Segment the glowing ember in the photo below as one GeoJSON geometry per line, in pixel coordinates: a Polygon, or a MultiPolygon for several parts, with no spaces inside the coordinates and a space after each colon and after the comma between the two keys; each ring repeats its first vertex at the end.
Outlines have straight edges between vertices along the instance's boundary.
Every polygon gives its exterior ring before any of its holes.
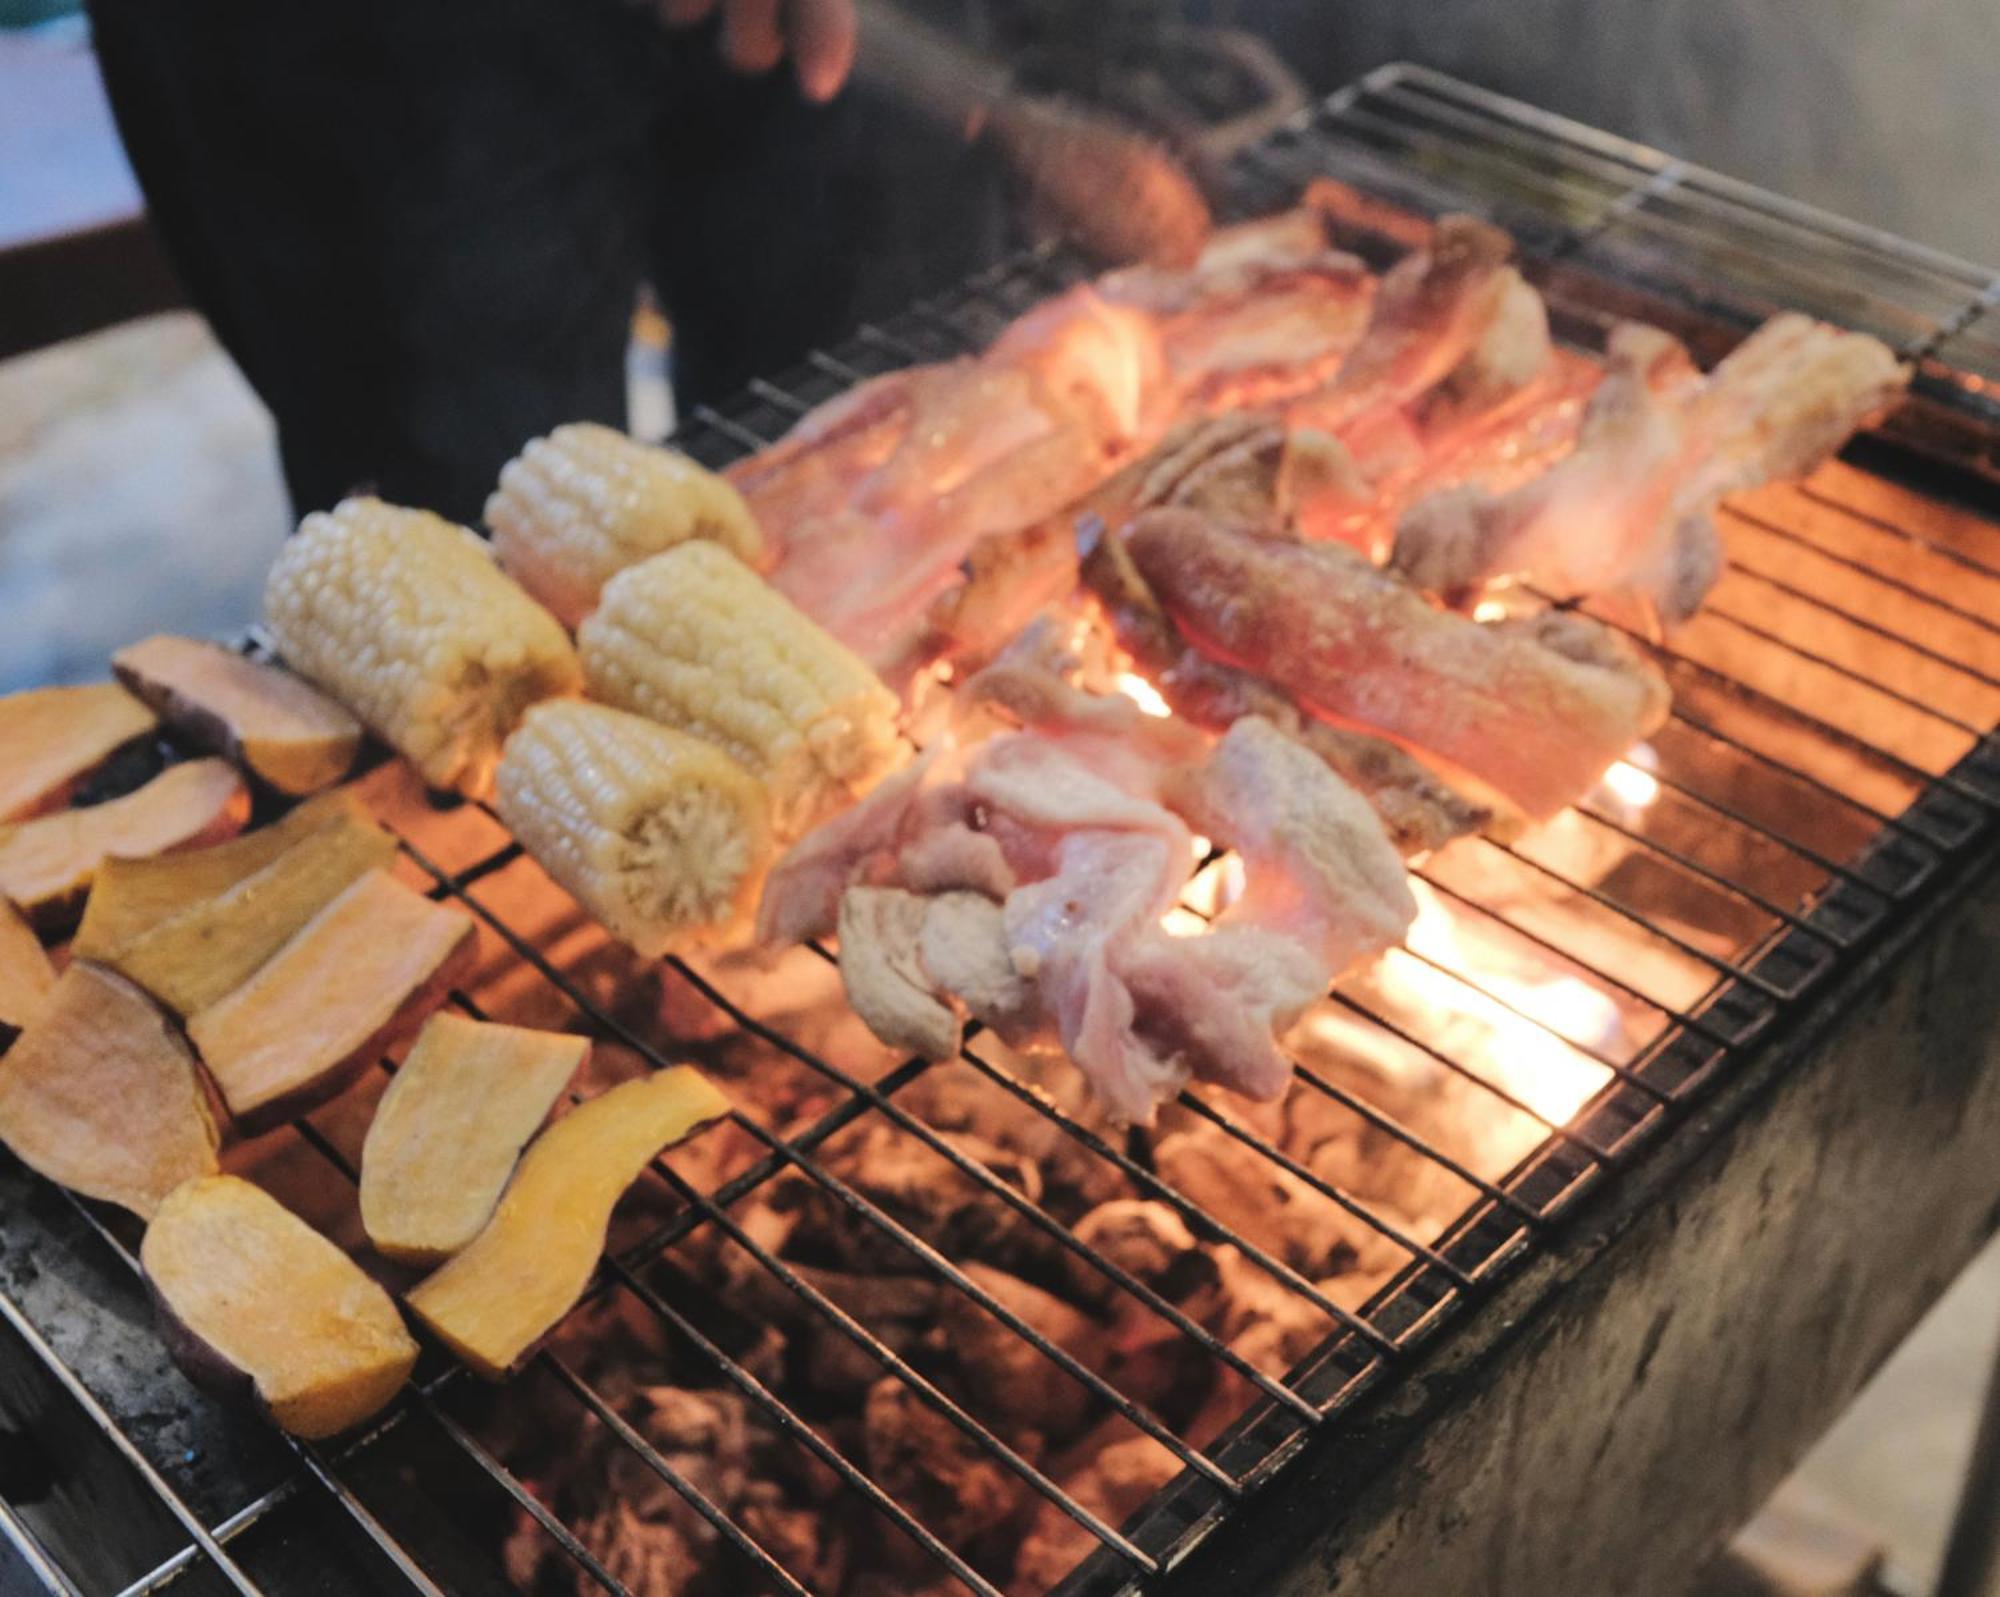
{"type": "Polygon", "coordinates": [[[1509,610],[1503,601],[1496,599],[1484,599],[1477,602],[1473,611],[1473,620],[1483,623],[1497,621],[1505,618],[1509,610]]]}
{"type": "Polygon", "coordinates": [[[1131,672],[1121,672],[1116,679],[1116,689],[1129,698],[1146,714],[1162,718],[1168,717],[1171,712],[1166,702],[1154,686],[1143,677],[1131,672]]]}
{"type": "Polygon", "coordinates": [[[1615,762],[1606,770],[1601,781],[1602,791],[1619,806],[1629,811],[1642,811],[1652,806],[1659,798],[1660,784],[1652,772],[1658,760],[1650,746],[1642,743],[1634,746],[1625,758],[1615,762]]]}
{"type": "Polygon", "coordinates": [[[1460,1053],[1475,1068],[1483,1068],[1501,1085],[1549,1121],[1563,1124],[1610,1078],[1610,1071],[1564,1044],[1562,1038],[1587,1049],[1609,1043],[1620,1031],[1620,1011],[1607,995],[1572,975],[1531,980],[1505,972],[1482,952],[1461,921],[1424,881],[1410,882],[1420,909],[1406,939],[1407,951],[1395,950],[1385,957],[1377,975],[1386,991],[1410,1004],[1476,1022],[1485,1041],[1460,1053]]]}

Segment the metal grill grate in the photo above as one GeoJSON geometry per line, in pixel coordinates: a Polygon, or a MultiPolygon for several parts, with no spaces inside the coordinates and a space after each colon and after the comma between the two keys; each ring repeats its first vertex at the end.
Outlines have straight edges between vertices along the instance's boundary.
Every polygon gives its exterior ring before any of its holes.
{"type": "MultiPolygon", "coordinates": [[[[1729,569],[1704,617],[1658,657],[1677,689],[1643,811],[1595,794],[1551,838],[1465,844],[1417,871],[1431,904],[1467,937],[1596,996],[1597,1033],[1559,1022],[1481,958],[1421,944],[1391,957],[1403,986],[1374,975],[1345,979],[1306,1028],[1295,1087],[1458,1191],[1460,1215],[1435,1235],[1299,1157],[1239,1103],[1190,1091],[1186,1114],[1343,1213],[1396,1261],[1377,1290],[1347,1302],[1299,1269],[1276,1242],[1163,1178],[1143,1141],[1112,1141],[978,1036],[959,1065],[989,1102],[1024,1106],[1066,1151],[1123,1192],[1161,1202],[1325,1323],[1318,1350],[1289,1369],[1251,1356],[1077,1236],[1051,1205],[965,1146],[923,1096],[938,1067],[844,1055],[737,970],[668,961],[659,1005],[636,1014],[623,997],[646,978],[561,901],[487,813],[429,810],[385,769],[371,779],[418,878],[481,919],[490,955],[462,1010],[585,1031],[642,1065],[663,1066],[683,1033],[756,1053],[809,1111],[778,1120],[747,1104],[727,1124],[656,1163],[644,1229],[617,1236],[585,1315],[617,1302],[672,1348],[676,1369],[740,1395],[758,1425],[827,1481],[819,1512],[856,1514],[945,1588],[999,1594],[1007,1574],[866,1468],[843,1431],[755,1358],[711,1261],[726,1251],[745,1278],[794,1302],[1006,1476],[1071,1522],[1087,1557],[1065,1591],[1121,1591],[1171,1567],[1361,1393],[1393,1381],[1409,1355],[1533,1251],[1539,1237],[1662,1133],[1706,1082],[1829,982],[1992,824],[2000,783],[1990,732],[2000,716],[2000,524],[1877,474],[1867,449],[1801,487],[1767,490],[1729,508],[1729,569]],[[989,1412],[944,1388],[921,1360],[745,1223],[746,1202],[781,1181],[801,1182],[942,1296],[1032,1350],[1038,1369],[1172,1455],[1180,1477],[1123,1524],[1078,1499],[989,1412]],[[1109,1365],[1071,1352],[828,1159],[829,1146],[867,1126],[951,1170],[973,1200],[1130,1303],[1235,1386],[1240,1417],[1212,1435],[1131,1395],[1109,1365]],[[1419,1068],[1534,1130],[1498,1170],[1356,1086],[1337,1060],[1357,1048],[1419,1068]],[[1553,1112],[1492,1065],[1491,1039],[1526,1037],[1594,1083],[1573,1115],[1553,1112]]],[[[0,1480],[0,1553],[55,1590],[294,1589],[300,1554],[352,1567],[355,1590],[506,1589],[475,1526],[519,1510],[584,1579],[614,1593],[640,1589],[537,1495],[534,1451],[508,1428],[508,1407],[557,1407],[683,1501],[754,1588],[811,1590],[794,1548],[735,1514],[629,1421],[619,1388],[559,1341],[496,1399],[432,1352],[409,1396],[367,1435],[331,1450],[209,1420],[197,1443],[147,1408],[195,1404],[156,1361],[122,1383],[94,1326],[137,1318],[136,1263],[127,1218],[67,1198],[0,1163],[0,1343],[113,1458],[92,1468],[144,1507],[130,1533],[101,1539],[88,1580],[63,1573],[61,1505],[0,1480]]],[[[1592,345],[1615,314],[1648,314],[1712,353],[1771,309],[1794,305],[1882,335],[1921,363],[1920,441],[1964,463],[1991,452],[1980,373],[1948,364],[1975,344],[2000,287],[1989,275],[1426,73],[1378,73],[1244,158],[1243,207],[1267,210],[1322,173],[1418,213],[1473,209],[1513,230],[1567,337],[1592,345]]],[[[681,445],[716,465],[772,440],[809,407],[870,374],[975,348],[1081,268],[1057,251],[1019,257],[688,423],[681,445]]],[[[329,1171],[351,1181],[358,1139],[335,1107],[300,1123],[268,1157],[305,1192],[329,1171]]],[[[1362,232],[1349,242],[1380,260],[1394,241],[1362,232]]]]}

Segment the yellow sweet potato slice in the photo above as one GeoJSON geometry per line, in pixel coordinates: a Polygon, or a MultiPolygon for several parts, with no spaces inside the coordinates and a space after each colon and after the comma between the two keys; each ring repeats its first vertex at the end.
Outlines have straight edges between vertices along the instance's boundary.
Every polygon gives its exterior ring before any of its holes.
{"type": "Polygon", "coordinates": [[[307,800],[268,826],[212,846],[143,859],[108,859],[100,865],[71,947],[73,955],[108,963],[145,932],[190,908],[222,894],[262,870],[302,838],[344,816],[360,822],[369,819],[367,807],[348,790],[307,800]]]}
{"type": "Polygon", "coordinates": [[[283,794],[301,795],[317,792],[341,780],[352,767],[363,734],[359,723],[345,709],[296,676],[210,641],[160,634],[121,650],[112,659],[119,681],[195,746],[233,759],[283,794]]]}
{"type": "Polygon", "coordinates": [[[150,1217],[168,1193],[188,1179],[214,1172],[218,1139],[192,1054],[172,1022],[133,983],[85,961],[70,964],[51,990],[40,1014],[0,1060],[0,1138],[25,1163],[60,1184],[150,1217]]]}
{"type": "Polygon", "coordinates": [[[526,1143],[589,1055],[590,1043],[580,1037],[475,1021],[441,1012],[430,1018],[378,1106],[364,1144],[360,1185],[361,1220],[373,1244],[384,1256],[415,1264],[438,1264],[468,1245],[487,1222],[526,1143]]]}
{"type": "Polygon", "coordinates": [[[114,682],[81,686],[44,688],[0,698],[0,820],[17,820],[65,805],[77,785],[123,745],[152,730],[157,722],[152,711],[114,682]]]}
{"type": "Polygon", "coordinates": [[[348,1255],[256,1186],[233,1176],[213,1175],[185,1183],[163,1201],[142,1242],[141,1257],[168,1348],[190,1379],[225,1396],[253,1397],[284,1430],[308,1439],[331,1437],[360,1424],[381,1410],[403,1386],[419,1353],[392,1299],[348,1255]]]}
{"type": "Polygon", "coordinates": [[[248,818],[251,798],[239,774],[223,760],[203,759],[172,767],[129,795],[97,805],[60,811],[0,829],[0,894],[12,899],[37,926],[51,931],[70,928],[101,862],[109,857],[145,857],[217,842],[236,835],[248,818]]]}
{"type": "Polygon", "coordinates": [[[302,837],[263,868],[215,897],[190,907],[139,936],[109,962],[184,1018],[217,1002],[248,979],[321,910],[362,875],[387,867],[397,854],[395,838],[366,817],[346,812],[302,837]]]}
{"type": "Polygon", "coordinates": [[[244,984],[191,1018],[187,1029],[238,1125],[248,1134],[267,1129],[338,1094],[359,1072],[422,1022],[469,973],[475,948],[474,925],[466,914],[434,903],[383,870],[360,877],[312,919],[244,984]]]}
{"type": "Polygon", "coordinates": [[[477,1373],[496,1380],[518,1366],[577,1301],[588,1284],[605,1244],[610,1217],[618,1199],[661,1150],[728,1111],[728,1099],[690,1067],[678,1067],[620,1085],[573,1110],[530,1145],[492,1218],[472,1243],[414,1289],[406,1299],[413,1313],[477,1373]]]}
{"type": "Polygon", "coordinates": [[[39,1014],[56,975],[47,955],[33,931],[10,902],[0,898],[0,1048],[4,1046],[39,1014]]]}

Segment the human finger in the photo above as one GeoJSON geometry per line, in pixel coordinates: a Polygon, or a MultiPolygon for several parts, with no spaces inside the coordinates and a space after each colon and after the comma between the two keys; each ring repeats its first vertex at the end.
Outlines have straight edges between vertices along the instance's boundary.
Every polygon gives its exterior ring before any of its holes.
{"type": "Polygon", "coordinates": [[[727,63],[736,70],[748,74],[763,73],[776,66],[785,52],[785,39],[780,27],[781,0],[722,0],[721,51],[727,63]]]}
{"type": "Polygon", "coordinates": [[[667,27],[676,28],[692,26],[706,20],[714,11],[718,0],[658,0],[658,8],[661,19],[667,27]]]}
{"type": "Polygon", "coordinates": [[[788,0],[785,31],[799,85],[808,99],[821,102],[830,99],[841,89],[854,63],[858,34],[858,23],[854,0],[788,0]]]}

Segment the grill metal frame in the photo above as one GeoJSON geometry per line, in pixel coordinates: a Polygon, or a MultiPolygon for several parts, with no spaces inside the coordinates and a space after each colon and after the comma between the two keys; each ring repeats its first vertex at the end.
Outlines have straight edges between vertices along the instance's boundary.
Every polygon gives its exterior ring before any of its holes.
{"type": "MultiPolygon", "coordinates": [[[[1380,1108],[1303,1064],[1294,1091],[1317,1093],[1461,1180],[1476,1195],[1465,1215],[1429,1244],[1298,1163],[1218,1102],[1190,1092],[1182,1102],[1260,1159],[1309,1185],[1405,1252],[1408,1264],[1356,1312],[1011,1075],[973,1038],[963,1057],[989,1086],[1033,1108],[1137,1191],[1173,1206],[1199,1238],[1232,1244],[1271,1279],[1327,1317],[1329,1341],[1280,1380],[1070,1234],[1060,1222],[905,1106],[901,1097],[930,1067],[915,1059],[870,1080],[812,1052],[741,1006],[709,973],[674,959],[672,974],[737,1030],[781,1052],[839,1096],[813,1124],[782,1136],[745,1111],[729,1117],[760,1154],[712,1192],[656,1161],[681,1211],[606,1265],[596,1290],[628,1293],[731,1388],[966,1590],[997,1597],[999,1589],[741,1363],[645,1272],[700,1226],[720,1230],[774,1281],[1089,1535],[1098,1549],[1062,1590],[1077,1595],[1133,1590],[1172,1575],[1248,1500],[1263,1494],[1341,1420],[1395,1392],[1399,1378],[1496,1291],[1755,1050],[1833,992],[1993,839],[2000,757],[1988,728],[1877,680],[1855,684],[1974,743],[1950,770],[1934,770],[1668,648],[1666,664],[1765,702],[1767,713],[1921,789],[1907,811],[1867,805],[1680,703],[1674,731],[1879,831],[1865,852],[1838,859],[1669,770],[1657,777],[1677,800],[1826,877],[1812,904],[1795,909],[1601,809],[1584,813],[1657,863],[1735,899],[1770,925],[1754,946],[1727,956],[1646,918],[1596,883],[1572,878],[1519,845],[1472,844],[1659,939],[1715,977],[1697,1002],[1668,1002],[1469,896],[1433,865],[1416,873],[1438,894],[1655,1015],[1655,1037],[1629,1059],[1571,1041],[1462,973],[1467,989],[1606,1067],[1611,1079],[1568,1125],[1551,1124],[1495,1083],[1343,987],[1333,996],[1345,1011],[1546,1126],[1546,1141],[1502,1179],[1483,1176],[1380,1108]],[[1108,1525],[736,1221],[736,1204],[793,1171],[951,1291],[962,1294],[1177,1458],[1183,1476],[1129,1525],[1108,1525]],[[1257,1403],[1216,1445],[1201,1449],[1003,1306],[961,1268],[822,1164],[814,1150],[869,1116],[913,1139],[1255,1388],[1257,1403]]],[[[1977,380],[1939,358],[2000,304],[1999,277],[1424,71],[1392,67],[1344,91],[1241,158],[1243,208],[1270,209],[1322,174],[1421,214],[1471,209],[1512,230],[1564,333],[1587,340],[1619,309],[1657,319],[1710,355],[1781,304],[1880,333],[1919,366],[1918,397],[1894,437],[1963,468],[1994,465],[2000,415],[1977,380]]],[[[0,1325],[109,1442],[183,1536],[183,1545],[123,1589],[151,1593],[196,1577],[202,1589],[262,1589],[233,1548],[309,1499],[331,1512],[368,1559],[417,1591],[439,1591],[408,1531],[357,1478],[399,1432],[422,1425],[607,1592],[627,1589],[450,1408],[464,1370],[429,1354],[409,1397],[362,1436],[332,1447],[284,1439],[286,1468],[221,1516],[204,1512],[170,1464],[140,1447],[0,1274],[0,1325]]],[[[1076,280],[1082,264],[1052,248],[1016,257],[719,408],[689,417],[677,442],[714,465],[762,445],[811,404],[880,370],[975,349],[1029,303],[1076,280]]],[[[522,857],[504,840],[464,864],[438,860],[405,837],[408,859],[564,996],[581,1026],[661,1067],[671,1061],[481,899],[479,885],[522,857]]],[[[807,1588],[622,1417],[615,1403],[559,1354],[544,1349],[533,1364],[701,1516],[772,1590],[807,1588]]],[[[64,1197],[130,1294],[138,1271],[128,1219],[64,1197]]],[[[0,1492],[0,1540],[33,1576],[63,1590],[61,1566],[0,1492]]],[[[1718,622],[1843,680],[1860,672],[1727,609],[1718,622]]],[[[308,1119],[297,1134],[334,1173],[355,1176],[342,1150],[308,1119]]],[[[1992,566],[1879,519],[1878,530],[2000,578],[1992,566]]],[[[1909,597],[2000,635],[1993,621],[1906,583],[1909,597]]],[[[1865,631],[1874,624],[1795,586],[1791,595],[1865,631]]],[[[1986,688],[2000,681],[1917,643],[1915,650],[1986,688]]],[[[1767,521],[1771,534],[1811,542],[1796,529],[1767,521]]],[[[1840,516],[1858,512],[1812,489],[1840,516]]]]}

